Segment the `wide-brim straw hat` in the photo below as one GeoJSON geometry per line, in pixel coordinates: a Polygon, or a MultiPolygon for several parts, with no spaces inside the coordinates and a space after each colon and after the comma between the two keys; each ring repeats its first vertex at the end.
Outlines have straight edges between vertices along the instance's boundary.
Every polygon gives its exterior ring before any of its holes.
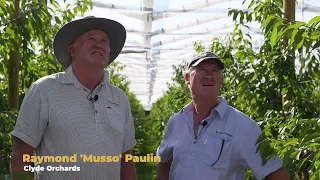
{"type": "Polygon", "coordinates": [[[102,18],[98,18],[93,16],[89,16],[82,19],[76,20],[66,24],[59,30],[55,36],[54,41],[54,53],[56,58],[62,66],[66,68],[70,66],[72,62],[72,58],[68,50],[69,46],[82,34],[87,31],[94,30],[102,30],[108,35],[110,47],[110,52],[109,61],[108,65],[112,63],[120,53],[124,45],[126,38],[126,30],[123,25],[116,21],[110,19],[102,18]]]}

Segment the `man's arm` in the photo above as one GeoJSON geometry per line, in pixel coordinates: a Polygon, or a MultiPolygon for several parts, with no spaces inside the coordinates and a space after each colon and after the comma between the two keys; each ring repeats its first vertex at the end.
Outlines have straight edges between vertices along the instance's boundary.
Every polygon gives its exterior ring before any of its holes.
{"type": "Polygon", "coordinates": [[[121,180],[136,180],[136,176],[135,167],[133,161],[131,160],[127,162],[125,162],[125,155],[127,154],[131,154],[131,150],[128,151],[124,153],[122,153],[121,164],[121,180]]]}
{"type": "Polygon", "coordinates": [[[156,168],[157,166],[157,174],[158,180],[168,180],[169,178],[169,174],[171,166],[171,160],[173,159],[171,159],[166,163],[160,163],[162,162],[157,163],[156,168]]]}
{"type": "Polygon", "coordinates": [[[289,174],[285,168],[281,168],[276,171],[272,173],[271,172],[268,176],[267,175],[265,179],[268,180],[288,180],[290,179],[290,175],[289,174]]]}
{"type": "Polygon", "coordinates": [[[23,154],[26,154],[33,155],[35,148],[27,144],[18,138],[17,138],[14,136],[12,136],[13,144],[13,148],[11,156],[10,165],[10,173],[14,180],[16,176],[16,175],[22,173],[32,177],[33,179],[33,173],[29,172],[27,172],[24,170],[24,166],[29,166],[27,165],[33,166],[31,162],[23,162],[23,154]]]}

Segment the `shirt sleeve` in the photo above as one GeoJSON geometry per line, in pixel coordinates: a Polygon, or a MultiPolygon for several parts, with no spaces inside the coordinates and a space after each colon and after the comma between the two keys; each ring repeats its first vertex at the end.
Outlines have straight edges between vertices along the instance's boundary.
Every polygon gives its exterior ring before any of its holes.
{"type": "Polygon", "coordinates": [[[256,154],[257,147],[258,149],[258,144],[256,144],[257,140],[262,133],[262,132],[259,126],[254,122],[252,122],[249,127],[242,136],[240,142],[240,149],[242,157],[244,161],[243,163],[246,167],[247,168],[251,169],[253,173],[258,180],[260,180],[264,178],[269,174],[277,170],[282,167],[282,160],[278,157],[271,158],[263,167],[262,162],[262,158],[259,150],[256,154]]]}
{"type": "Polygon", "coordinates": [[[162,164],[163,163],[165,163],[169,161],[173,155],[173,148],[171,144],[170,145],[170,141],[172,134],[172,119],[170,118],[167,124],[167,127],[164,133],[163,139],[162,139],[160,144],[158,148],[157,149],[157,156],[160,156],[162,164]]]}
{"type": "Polygon", "coordinates": [[[124,98],[126,99],[126,107],[125,105],[126,111],[126,118],[125,131],[123,145],[123,152],[125,152],[131,149],[135,146],[137,142],[135,137],[135,133],[134,122],[132,116],[132,114],[130,104],[128,98],[124,98]]]}
{"type": "Polygon", "coordinates": [[[30,87],[27,92],[24,98],[19,111],[18,117],[16,121],[16,124],[13,130],[10,134],[20,139],[29,145],[35,148],[39,145],[44,133],[48,123],[47,113],[48,109],[47,103],[45,99],[41,94],[42,93],[39,86],[39,82],[34,82],[30,87]]]}

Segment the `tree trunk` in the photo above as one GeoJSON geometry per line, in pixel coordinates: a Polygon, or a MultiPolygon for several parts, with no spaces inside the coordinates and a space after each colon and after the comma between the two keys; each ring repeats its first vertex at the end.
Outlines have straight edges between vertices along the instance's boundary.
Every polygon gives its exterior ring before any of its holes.
{"type": "MultiPolygon", "coordinates": [[[[284,10],[284,18],[286,23],[293,23],[295,20],[295,6],[296,1],[294,0],[283,0],[284,10]]],[[[302,175],[304,180],[309,180],[309,171],[308,173],[309,162],[306,162],[306,165],[301,169],[299,170],[301,171],[297,173],[301,175],[302,175]]],[[[286,99],[290,101],[291,100],[293,95],[293,91],[288,91],[288,94],[286,98],[283,97],[283,102],[284,104],[285,99],[286,99]]],[[[288,40],[286,38],[284,44],[286,45],[288,44],[288,40]]],[[[283,109],[285,109],[283,103],[282,105],[283,109]]],[[[294,62],[292,62],[293,64],[294,66],[294,62]]],[[[294,73],[293,71],[292,73],[294,73]]]]}
{"type": "Polygon", "coordinates": [[[295,21],[295,7],[296,3],[295,5],[296,1],[294,0],[283,0],[284,12],[284,17],[287,21],[288,22],[292,23],[293,22],[295,21]]]}
{"type": "MultiPolygon", "coordinates": [[[[20,51],[19,53],[20,45],[20,39],[15,39],[13,43],[15,48],[11,49],[10,48],[9,67],[9,91],[8,95],[9,101],[9,108],[12,110],[17,110],[19,107],[19,82],[20,62],[20,51]]],[[[14,23],[13,27],[15,26],[17,27],[18,26],[17,21],[16,21],[19,15],[20,8],[19,3],[20,5],[20,0],[14,0],[14,5],[15,5],[13,13],[11,16],[11,22],[14,23]]],[[[15,34],[18,35],[19,34],[18,29],[18,28],[12,28],[15,30],[15,34]]]]}
{"type": "MultiPolygon", "coordinates": [[[[284,19],[286,23],[293,23],[295,20],[295,12],[296,6],[295,6],[296,1],[294,0],[283,0],[284,15],[284,19]]],[[[287,100],[291,101],[289,100],[292,98],[293,94],[292,89],[288,91],[288,94],[284,95],[283,94],[281,98],[282,102],[282,111],[284,112],[286,111],[285,106],[286,99],[287,100]]],[[[288,39],[284,39],[284,42],[285,46],[283,47],[287,47],[288,41],[288,39]]],[[[294,67],[294,63],[293,61],[293,65],[294,67]]]]}

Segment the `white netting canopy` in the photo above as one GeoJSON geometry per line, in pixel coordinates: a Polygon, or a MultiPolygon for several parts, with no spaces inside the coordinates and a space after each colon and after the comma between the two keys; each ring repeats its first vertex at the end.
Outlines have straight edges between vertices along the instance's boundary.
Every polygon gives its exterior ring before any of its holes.
{"type": "MultiPolygon", "coordinates": [[[[209,44],[214,36],[227,35],[234,29],[234,23],[231,17],[228,17],[228,11],[234,8],[246,10],[248,6],[249,1],[242,5],[243,0],[120,0],[93,0],[94,9],[84,16],[90,15],[109,18],[118,21],[124,25],[127,30],[127,37],[124,49],[115,61],[127,65],[122,74],[126,75],[131,83],[129,87],[141,102],[145,109],[149,110],[154,102],[163,95],[163,93],[167,88],[167,83],[170,83],[173,73],[172,65],[179,64],[185,60],[189,60],[195,52],[193,45],[193,41],[200,41],[204,44],[209,44]]],[[[314,17],[320,15],[320,0],[298,0],[296,6],[296,20],[308,21],[314,17]]],[[[250,26],[253,44],[257,49],[262,41],[262,36],[259,25],[252,23],[250,26]]]]}

